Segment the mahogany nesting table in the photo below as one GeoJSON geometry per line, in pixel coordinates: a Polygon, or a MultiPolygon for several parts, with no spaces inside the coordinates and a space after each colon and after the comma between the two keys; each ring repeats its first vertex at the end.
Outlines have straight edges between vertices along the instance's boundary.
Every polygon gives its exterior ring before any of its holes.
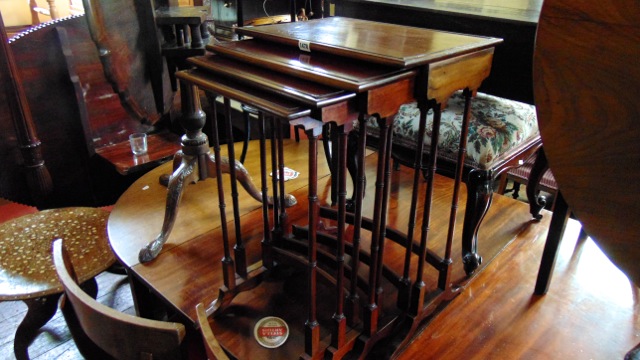
{"type": "Polygon", "coordinates": [[[28,347],[37,334],[38,329],[48,322],[57,310],[58,300],[64,291],[58,280],[51,256],[51,245],[54,239],[61,237],[69,249],[80,283],[86,283],[85,290],[95,297],[97,293],[97,286],[94,277],[108,268],[116,261],[107,240],[106,228],[109,212],[98,208],[73,207],[47,210],[23,216],[6,222],[0,225],[0,301],[8,301],[21,300],[27,304],[28,312],[16,332],[14,343],[14,351],[17,359],[28,359],[28,347]]]}
{"type": "MultiPolygon", "coordinates": [[[[206,46],[217,55],[193,61],[197,68],[176,73],[179,80],[188,84],[187,101],[183,102],[184,149],[175,158],[166,205],[165,222],[150,213],[163,210],[158,184],[137,182],[120,198],[109,220],[109,234],[116,254],[130,270],[139,315],[152,315],[142,306],[152,293],[177,309],[185,322],[193,322],[196,303],[210,303],[207,312],[217,324],[243,330],[242,319],[254,304],[268,302],[269,311],[306,316],[306,320],[297,319],[285,347],[297,345],[281,351],[280,355],[310,358],[330,357],[338,360],[350,353],[365,358],[374,348],[395,336],[392,352],[407,344],[421,323],[441,304],[458,294],[461,286],[452,279],[455,221],[461,176],[456,176],[451,194],[451,212],[435,230],[446,236],[446,245],[436,253],[427,243],[435,183],[435,159],[427,166],[431,175],[425,189],[419,178],[421,156],[417,156],[410,198],[397,208],[408,212],[400,218],[408,221],[407,230],[388,214],[392,205],[390,161],[393,116],[401,104],[417,99],[421,113],[421,129],[425,129],[427,109],[435,112],[434,129],[439,129],[440,112],[454,91],[465,89],[465,128],[469,122],[468,109],[473,94],[490,72],[494,47],[502,40],[455,34],[340,18],[238,29],[255,39],[206,46]],[[235,179],[218,181],[219,220],[214,216],[216,195],[201,180],[211,177],[213,169],[227,160],[221,156],[216,132],[212,139],[215,157],[209,154],[208,141],[201,131],[205,120],[197,94],[199,89],[224,98],[246,103],[263,111],[259,165],[263,187],[262,208],[248,209],[235,189],[235,179]],[[266,192],[273,191],[273,200],[285,193],[282,180],[267,189],[264,122],[269,117],[294,125],[303,119],[309,140],[307,154],[301,149],[293,153],[283,149],[282,133],[272,134],[272,170],[283,174],[283,165],[301,161],[307,173],[307,186],[286,190],[297,196],[300,207],[287,211],[274,200],[272,210],[267,207],[266,192]],[[330,123],[338,132],[339,161],[338,208],[321,205],[321,179],[317,144],[318,130],[330,123]],[[366,119],[376,116],[383,133],[379,155],[365,160],[365,136],[351,144],[357,147],[354,213],[345,212],[347,152],[347,135],[358,122],[360,134],[366,130],[366,119]],[[293,93],[311,88],[286,86],[296,79],[354,93],[355,97],[340,99],[330,96],[340,110],[329,114],[330,106],[305,102],[293,93]],[[374,171],[375,187],[366,192],[365,163],[374,171]],[[405,265],[391,269],[391,247],[403,255],[392,257],[405,265]],[[229,72],[222,74],[219,58],[227,58],[229,72]],[[233,199],[232,209],[226,210],[225,195],[233,199]],[[178,201],[186,214],[176,216],[178,201]],[[370,77],[369,70],[378,69],[379,77],[370,77]],[[161,234],[142,248],[160,228],[161,234]],[[419,242],[414,242],[414,231],[420,234],[419,242]],[[181,193],[184,184],[194,189],[181,193]],[[295,105],[309,110],[304,115],[295,105]],[[294,299],[288,306],[284,296],[294,299]],[[426,280],[425,272],[435,275],[426,280]]],[[[464,258],[478,258],[474,244],[462,243],[464,258]]],[[[233,356],[256,358],[245,353],[247,346],[239,346],[233,356]]],[[[221,343],[238,342],[239,332],[232,339],[220,338],[221,343]]],[[[234,162],[233,147],[229,147],[229,163],[234,162]]],[[[466,148],[466,136],[461,136],[461,149],[466,148]]],[[[434,131],[432,144],[437,144],[438,131],[434,131]]]]}

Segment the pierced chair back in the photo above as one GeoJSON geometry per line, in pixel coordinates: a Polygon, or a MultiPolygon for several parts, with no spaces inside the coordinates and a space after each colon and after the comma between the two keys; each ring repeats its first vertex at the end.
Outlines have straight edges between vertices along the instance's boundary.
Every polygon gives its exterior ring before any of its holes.
{"type": "MultiPolygon", "coordinates": [[[[179,323],[150,320],[122,313],[98,302],[83,291],[77,282],[73,265],[61,239],[56,239],[53,244],[53,254],[54,264],[65,293],[65,297],[62,303],[64,314],[76,342],[90,341],[90,345],[78,344],[78,349],[89,349],[92,345],[99,358],[112,357],[118,359],[178,359],[182,358],[181,346],[186,332],[185,327],[179,323]],[[80,329],[72,329],[74,322],[78,325],[80,329]]],[[[91,357],[95,359],[96,353],[90,353],[91,357]]]]}
{"type": "Polygon", "coordinates": [[[218,342],[208,321],[208,318],[203,304],[199,303],[196,307],[197,318],[201,333],[204,343],[207,356],[209,360],[228,360],[228,357],[218,342]]]}

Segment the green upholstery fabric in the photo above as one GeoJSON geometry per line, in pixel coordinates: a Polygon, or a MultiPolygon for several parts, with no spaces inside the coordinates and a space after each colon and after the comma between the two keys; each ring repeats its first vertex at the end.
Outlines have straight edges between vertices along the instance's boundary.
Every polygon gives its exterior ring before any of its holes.
{"type": "MultiPolygon", "coordinates": [[[[484,170],[491,169],[494,162],[501,156],[532,138],[539,135],[535,106],[482,93],[477,93],[476,97],[471,100],[471,117],[467,148],[467,157],[465,165],[484,170]]],[[[439,157],[443,157],[455,162],[457,157],[464,106],[464,98],[461,91],[456,93],[450,98],[446,109],[442,112],[439,145],[439,157]]],[[[402,105],[395,116],[393,146],[400,146],[411,149],[417,146],[416,135],[419,125],[419,112],[418,105],[414,102],[402,105]]],[[[424,152],[428,152],[430,144],[433,125],[433,110],[428,113],[424,152]]],[[[377,123],[372,117],[368,122],[367,129],[368,136],[378,136],[379,131],[377,123]]]]}

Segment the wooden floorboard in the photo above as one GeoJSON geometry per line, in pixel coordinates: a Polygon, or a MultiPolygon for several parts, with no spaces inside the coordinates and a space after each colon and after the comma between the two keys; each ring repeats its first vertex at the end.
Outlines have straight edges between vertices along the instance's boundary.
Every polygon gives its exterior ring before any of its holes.
{"type": "MultiPolygon", "coordinates": [[[[576,243],[580,225],[572,219],[564,236],[549,293],[544,296],[533,296],[533,290],[550,216],[550,212],[545,212],[545,218],[539,223],[533,223],[511,243],[469,284],[467,288],[430,322],[398,358],[405,359],[622,359],[627,351],[640,342],[640,322],[636,312],[639,302],[638,289],[606,258],[591,239],[576,243]]],[[[32,359],[82,359],[71,338],[63,318],[59,312],[42,330],[29,349],[32,359]]],[[[130,314],[134,313],[129,286],[124,276],[105,273],[98,276],[99,290],[98,298],[103,303],[130,314]]],[[[0,302],[0,359],[13,359],[13,336],[26,311],[26,306],[21,302],[0,302]]]]}

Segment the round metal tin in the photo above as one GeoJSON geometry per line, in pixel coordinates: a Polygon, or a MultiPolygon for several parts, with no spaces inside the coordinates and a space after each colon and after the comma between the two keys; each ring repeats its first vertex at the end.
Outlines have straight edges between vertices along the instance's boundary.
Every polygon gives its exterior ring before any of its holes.
{"type": "Polygon", "coordinates": [[[260,345],[267,348],[276,348],[282,345],[287,340],[289,333],[289,329],[287,323],[281,318],[271,316],[260,319],[256,324],[254,328],[254,336],[260,345]]]}

